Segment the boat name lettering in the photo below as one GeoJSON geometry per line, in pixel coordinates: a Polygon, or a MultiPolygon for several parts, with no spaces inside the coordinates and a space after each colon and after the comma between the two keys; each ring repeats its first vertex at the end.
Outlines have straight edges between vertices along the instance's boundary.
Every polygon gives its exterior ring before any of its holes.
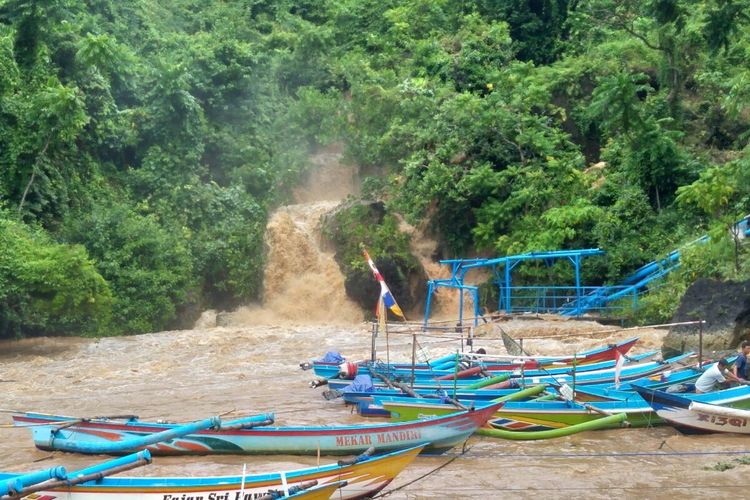
{"type": "Polygon", "coordinates": [[[344,435],[342,436],[336,436],[336,446],[348,446],[373,445],[372,440],[370,435],[344,435]]]}
{"type": "Polygon", "coordinates": [[[421,432],[417,430],[405,430],[401,431],[396,431],[381,433],[377,434],[376,438],[378,444],[389,443],[401,441],[417,440],[421,440],[421,432]]]}
{"type": "Polygon", "coordinates": [[[742,427],[747,426],[747,418],[735,417],[718,416],[699,413],[698,415],[699,421],[709,422],[716,425],[723,426],[728,424],[735,427],[742,427]]]}
{"type": "Polygon", "coordinates": [[[164,494],[162,500],[253,500],[267,495],[268,491],[245,492],[244,494],[239,491],[232,491],[230,492],[212,492],[205,494],[164,494]]]}

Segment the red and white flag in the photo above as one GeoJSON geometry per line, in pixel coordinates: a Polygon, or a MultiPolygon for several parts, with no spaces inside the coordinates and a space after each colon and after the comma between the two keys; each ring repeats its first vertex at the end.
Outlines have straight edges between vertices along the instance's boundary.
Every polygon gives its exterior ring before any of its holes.
{"type": "MultiPolygon", "coordinates": [[[[395,314],[405,320],[404,315],[400,307],[396,302],[391,292],[367,251],[367,250],[363,248],[363,253],[368,264],[376,279],[379,283],[381,288],[380,301],[385,307],[389,309],[395,314]]],[[[384,312],[381,319],[384,320],[384,312]]],[[[379,317],[381,316],[379,312],[379,317]]]]}

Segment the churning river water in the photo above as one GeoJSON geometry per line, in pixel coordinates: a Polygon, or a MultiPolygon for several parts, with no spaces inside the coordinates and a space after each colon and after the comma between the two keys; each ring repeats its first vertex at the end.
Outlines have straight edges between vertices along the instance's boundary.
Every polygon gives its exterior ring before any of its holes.
{"type": "MultiPolygon", "coordinates": [[[[363,421],[340,401],[326,401],[317,389],[308,388],[311,372],[302,372],[297,364],[335,348],[355,359],[369,357],[370,337],[368,324],[341,326],[297,325],[291,323],[274,326],[230,326],[103,339],[45,338],[0,343],[0,387],[3,410],[27,410],[83,416],[132,413],[146,419],[192,420],[231,411],[238,413],[276,412],[276,425],[353,423],[363,421]]],[[[676,496],[726,498],[744,495],[749,466],[738,461],[750,454],[750,439],[738,436],[684,436],[669,427],[590,432],[548,441],[516,442],[473,436],[464,447],[442,456],[420,457],[385,490],[395,499],[440,498],[563,498],[573,496],[589,498],[672,498],[676,496]],[[735,467],[720,472],[721,463],[735,467]]],[[[156,457],[153,464],[125,474],[132,475],[205,475],[240,474],[245,463],[252,472],[281,470],[316,464],[317,457],[286,457],[208,456],[204,457],[156,457]]],[[[25,471],[61,464],[71,469],[97,462],[102,458],[40,451],[33,447],[28,429],[0,427],[0,470],[25,471]]],[[[411,352],[411,337],[390,337],[390,360],[408,360],[411,352]]],[[[568,349],[591,345],[592,339],[568,340],[568,349]]],[[[321,463],[337,459],[321,456],[321,463]]],[[[7,413],[1,420],[10,423],[7,413]]]]}

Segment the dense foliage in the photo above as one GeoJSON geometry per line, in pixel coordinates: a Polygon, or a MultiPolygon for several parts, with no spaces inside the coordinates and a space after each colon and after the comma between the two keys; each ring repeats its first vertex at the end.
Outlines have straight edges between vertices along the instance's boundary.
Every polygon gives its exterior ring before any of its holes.
{"type": "MultiPolygon", "coordinates": [[[[364,188],[410,220],[431,219],[445,257],[600,246],[609,255],[587,269],[588,282],[615,281],[640,265],[707,232],[712,240],[699,251],[689,251],[682,270],[665,289],[680,289],[697,275],[745,276],[747,256],[728,230],[750,207],[750,29],[750,0],[540,0],[536,1],[362,0],[237,0],[226,2],[187,0],[0,0],[0,336],[54,333],[133,333],[175,326],[203,306],[228,307],[258,297],[263,263],[262,233],[269,209],[286,199],[315,148],[331,141],[344,142],[348,157],[369,175],[364,188]]],[[[664,317],[675,292],[652,296],[649,317],[664,317]]]]}

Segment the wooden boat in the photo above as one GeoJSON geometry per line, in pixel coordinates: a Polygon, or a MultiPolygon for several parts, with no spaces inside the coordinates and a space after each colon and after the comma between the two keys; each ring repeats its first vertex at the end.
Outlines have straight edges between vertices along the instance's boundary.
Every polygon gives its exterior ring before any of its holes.
{"type": "MultiPolygon", "coordinates": [[[[267,497],[270,500],[275,500],[275,498],[301,500],[328,500],[335,494],[337,490],[346,485],[346,480],[318,486],[316,485],[310,487],[301,487],[296,492],[285,495],[279,497],[277,492],[272,491],[263,496],[267,497]]],[[[283,490],[277,490],[278,492],[283,493],[283,490]]],[[[262,496],[260,500],[264,500],[262,496]]]]}
{"type": "MultiPolygon", "coordinates": [[[[390,451],[423,444],[430,453],[441,453],[465,441],[478,427],[482,426],[503,403],[496,403],[475,411],[463,411],[440,417],[410,422],[340,426],[272,427],[224,430],[206,430],[186,435],[179,438],[146,446],[152,453],[169,455],[200,454],[311,454],[335,455],[360,453],[374,446],[376,452],[390,451]]],[[[91,419],[83,421],[72,417],[27,413],[13,415],[14,425],[30,427],[36,447],[47,450],[67,450],[88,453],[107,453],[107,443],[155,433],[174,427],[174,424],[151,423],[132,419],[121,421],[109,419],[91,419]],[[97,443],[102,445],[101,451],[97,451],[97,443]],[[81,441],[88,444],[80,447],[81,441]]],[[[137,450],[116,450],[117,453],[137,450]]]]}
{"type": "Polygon", "coordinates": [[[328,500],[334,495],[336,491],[345,485],[346,481],[332,483],[318,486],[316,482],[312,482],[312,486],[305,485],[301,485],[295,490],[290,490],[288,494],[284,494],[283,490],[272,490],[260,498],[260,500],[292,499],[297,500],[328,500]]]}
{"type": "MultiPolygon", "coordinates": [[[[65,479],[36,484],[35,488],[24,489],[26,495],[36,490],[36,496],[25,497],[65,500],[180,500],[189,498],[208,500],[260,499],[270,490],[276,491],[284,489],[284,483],[288,489],[315,480],[321,488],[335,486],[334,492],[337,499],[349,499],[369,497],[383,489],[407,466],[411,463],[424,447],[418,446],[383,455],[365,458],[356,463],[332,464],[273,473],[225,476],[187,477],[116,477],[90,478],[91,468],[66,474],[65,479]],[[77,482],[80,478],[89,476],[88,480],[77,482]]],[[[137,456],[150,458],[150,453],[147,450],[100,465],[97,469],[118,461],[130,460],[137,456]]],[[[17,479],[20,474],[0,473],[0,483],[17,479]]],[[[328,498],[320,496],[291,496],[287,498],[328,498]]]]}
{"type": "Polygon", "coordinates": [[[750,434],[750,410],[734,408],[696,401],[679,394],[674,394],[635,385],[634,388],[662,419],[682,432],[687,434],[704,433],[727,433],[750,434]]]}
{"type": "MultiPolygon", "coordinates": [[[[577,366],[582,367],[588,364],[606,361],[615,361],[617,352],[624,355],[639,341],[637,337],[613,344],[596,348],[572,355],[550,356],[499,356],[495,357],[487,356],[480,357],[470,353],[460,354],[460,361],[481,364],[484,369],[489,372],[499,372],[526,369],[537,369],[541,367],[558,368],[562,365],[572,366],[574,359],[577,366]]],[[[454,371],[456,355],[452,354],[434,360],[430,363],[418,363],[414,365],[415,371],[429,371],[444,370],[448,373],[454,371]]],[[[335,376],[339,373],[340,363],[313,361],[312,368],[317,376],[328,378],[335,376]]],[[[412,363],[393,363],[387,368],[412,370],[412,363]]],[[[369,365],[369,361],[350,363],[355,366],[365,368],[369,365]]]]}
{"type": "Polygon", "coordinates": [[[588,431],[610,428],[620,425],[624,425],[628,414],[622,413],[618,413],[603,417],[599,419],[585,422],[561,428],[538,431],[511,431],[503,429],[491,428],[482,428],[477,431],[479,435],[511,440],[539,440],[557,438],[588,431]]]}
{"type": "MultiPolygon", "coordinates": [[[[383,407],[383,401],[402,403],[415,403],[426,402],[431,405],[438,405],[443,406],[447,409],[453,408],[453,412],[458,407],[454,404],[449,402],[445,398],[433,394],[429,397],[414,398],[399,394],[384,394],[374,393],[370,400],[362,399],[357,405],[357,410],[360,415],[367,416],[378,416],[392,419],[392,421],[408,421],[408,418],[400,418],[391,411],[383,407]]],[[[510,391],[492,400],[459,400],[450,396],[453,401],[457,401],[466,407],[483,407],[489,404],[502,402],[534,399],[540,396],[547,388],[544,384],[510,391]]],[[[446,410],[445,414],[450,413],[446,410]]],[[[413,418],[421,418],[417,416],[413,418]]]]}
{"type": "MultiPolygon", "coordinates": [[[[661,417],[641,395],[634,391],[619,400],[591,402],[555,401],[509,401],[495,411],[488,423],[492,427],[510,430],[537,431],[568,427],[603,418],[605,413],[626,413],[629,424],[633,427],[646,427],[664,423],[661,417]]],[[[422,399],[398,397],[377,397],[373,400],[392,413],[392,419],[407,419],[435,416],[454,411],[455,406],[432,399],[422,399]]],[[[710,404],[750,410],[750,386],[739,386],[719,391],[703,394],[687,393],[680,396],[700,404],[710,404]]],[[[644,388],[648,381],[643,380],[637,383],[632,384],[634,388],[644,388]]],[[[472,402],[460,401],[466,405],[472,402]]],[[[481,402],[474,402],[480,408],[481,402]]]]}
{"type": "MultiPolygon", "coordinates": [[[[525,377],[541,377],[568,374],[572,372],[572,366],[568,365],[558,366],[554,365],[521,371],[520,369],[499,371],[488,371],[482,366],[478,365],[468,369],[457,372],[453,370],[422,370],[413,372],[409,369],[391,368],[379,366],[363,366],[358,369],[357,374],[371,374],[375,372],[388,377],[403,380],[412,380],[428,382],[435,380],[450,382],[455,378],[459,379],[468,384],[476,383],[484,379],[493,377],[499,382],[512,378],[525,377]]],[[[576,373],[583,373],[609,369],[614,369],[616,361],[603,361],[576,366],[576,373]]],[[[653,358],[659,351],[650,351],[645,353],[631,356],[624,366],[634,365],[648,358],[653,358]]],[[[348,380],[352,379],[338,375],[340,379],[348,380]]]]}
{"type": "Polygon", "coordinates": [[[576,395],[577,399],[588,401],[607,401],[636,399],[640,397],[633,389],[635,383],[653,389],[663,389],[673,385],[684,384],[691,384],[699,377],[702,372],[692,367],[687,368],[673,371],[669,370],[649,377],[645,377],[625,382],[616,388],[613,384],[596,384],[580,386],[576,387],[576,395]]]}
{"type": "MultiPolygon", "coordinates": [[[[548,374],[529,376],[525,374],[513,375],[511,379],[528,384],[571,385],[614,384],[616,373],[616,368],[580,372],[568,370],[563,374],[548,375],[548,374]]],[[[622,383],[659,374],[672,368],[674,364],[685,361],[695,356],[693,353],[687,353],[662,361],[656,361],[626,365],[621,368],[619,378],[622,383]]],[[[414,390],[436,390],[441,389],[452,390],[454,386],[459,391],[478,382],[474,380],[453,380],[449,381],[417,380],[412,384],[414,390]]],[[[340,391],[348,386],[351,380],[332,379],[328,381],[329,389],[340,391]]],[[[373,381],[375,387],[385,387],[377,381],[373,381]]],[[[491,385],[487,389],[495,387],[491,385]]]]}
{"type": "MultiPolygon", "coordinates": [[[[655,390],[659,389],[663,390],[671,386],[680,385],[691,387],[697,379],[709,365],[703,364],[703,370],[698,368],[698,363],[691,366],[684,366],[677,370],[669,370],[652,376],[624,382],[619,388],[606,384],[585,385],[576,388],[576,399],[591,401],[620,400],[622,401],[642,399],[639,393],[635,391],[635,386],[644,387],[655,390]]],[[[701,395],[692,393],[685,397],[709,401],[720,395],[732,394],[724,390],[701,395]]],[[[740,387],[733,391],[738,401],[745,400],[745,390],[740,387]]],[[[727,358],[730,363],[734,361],[735,357],[727,358]]]]}
{"type": "MultiPolygon", "coordinates": [[[[627,414],[626,420],[634,427],[643,427],[660,424],[661,420],[645,402],[630,402],[614,401],[597,403],[593,406],[564,401],[531,401],[529,402],[508,402],[494,412],[488,423],[488,427],[513,431],[542,431],[564,428],[598,420],[608,415],[597,412],[594,408],[610,414],[627,414]]],[[[455,411],[455,406],[443,403],[436,403],[415,399],[400,398],[394,401],[383,400],[379,403],[392,414],[392,419],[397,421],[420,417],[438,416],[447,412],[455,411]]],[[[613,421],[606,428],[620,428],[619,421],[613,421]]]]}

